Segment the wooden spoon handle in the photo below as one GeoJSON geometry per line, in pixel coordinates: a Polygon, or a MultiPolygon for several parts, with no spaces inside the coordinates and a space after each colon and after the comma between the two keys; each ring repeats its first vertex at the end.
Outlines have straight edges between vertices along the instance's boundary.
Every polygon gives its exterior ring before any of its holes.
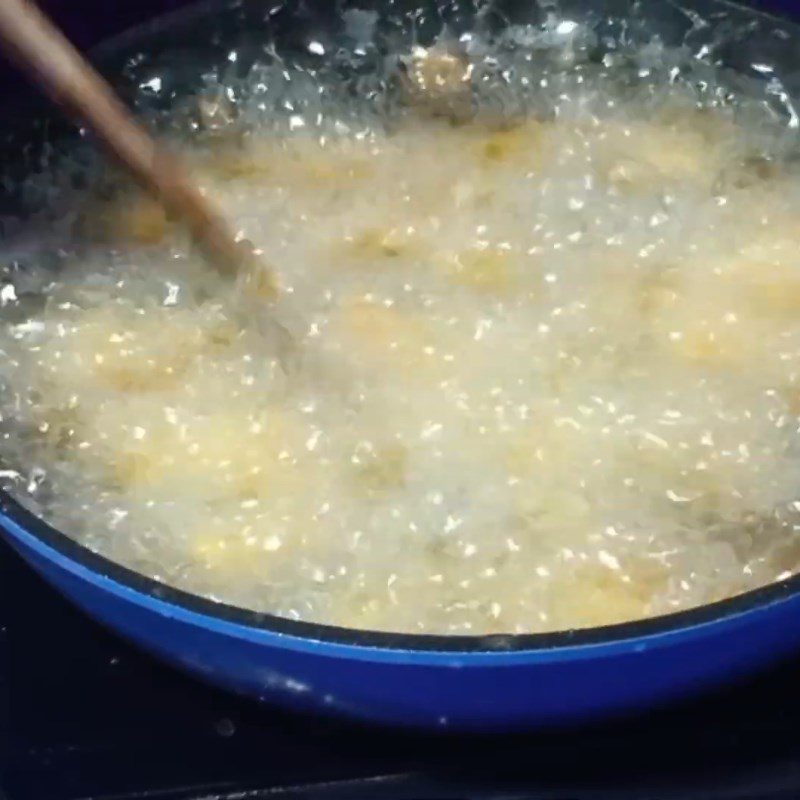
{"type": "Polygon", "coordinates": [[[219,271],[232,273],[237,270],[242,258],[242,251],[225,222],[203,195],[177,157],[161,148],[142,126],[137,123],[109,85],[38,8],[27,0],[0,0],[0,41],[20,68],[34,75],[44,91],[79,117],[118,160],[129,169],[135,178],[162,203],[169,212],[185,221],[195,239],[205,250],[219,271]]]}

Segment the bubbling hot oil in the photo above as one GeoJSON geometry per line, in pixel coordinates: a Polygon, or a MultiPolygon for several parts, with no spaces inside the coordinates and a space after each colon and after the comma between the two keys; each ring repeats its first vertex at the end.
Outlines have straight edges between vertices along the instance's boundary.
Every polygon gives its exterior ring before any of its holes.
{"type": "MultiPolygon", "coordinates": [[[[80,245],[59,272],[9,273],[2,291],[3,462],[16,494],[69,534],[115,561],[182,589],[258,611],[358,628],[443,633],[533,632],[616,623],[703,604],[779,579],[798,569],[800,460],[800,180],[782,160],[783,131],[750,114],[705,106],[678,84],[641,97],[624,94],[610,78],[557,94],[550,113],[498,114],[477,95],[465,100],[434,75],[429,84],[446,97],[441,114],[425,100],[382,123],[369,115],[326,122],[292,114],[285,129],[254,125],[234,142],[202,141],[191,156],[206,189],[278,270],[282,301],[302,323],[295,332],[302,355],[297,369],[285,372],[269,342],[242,318],[234,294],[193,258],[160,210],[133,194],[109,204],[82,197],[80,245]]],[[[473,77],[449,60],[446,76],[459,94],[473,77]]],[[[427,67],[411,60],[411,79],[427,67]]]]}

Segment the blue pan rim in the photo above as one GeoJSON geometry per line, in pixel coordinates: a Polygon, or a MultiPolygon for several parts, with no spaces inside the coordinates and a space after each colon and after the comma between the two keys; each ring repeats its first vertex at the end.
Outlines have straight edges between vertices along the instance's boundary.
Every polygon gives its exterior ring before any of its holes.
{"type": "Polygon", "coordinates": [[[645,639],[724,621],[787,600],[800,594],[800,573],[756,589],[709,604],[660,616],[597,627],[530,634],[453,635],[404,633],[351,628],[291,619],[212,600],[155,580],[113,561],[86,547],[37,516],[6,491],[0,490],[0,529],[6,519],[68,560],[93,573],[111,580],[129,590],[177,607],[188,613],[213,618],[226,623],[310,641],[399,652],[435,652],[467,654],[548,651],[645,639]]]}
{"type": "MultiPolygon", "coordinates": [[[[396,652],[493,653],[544,651],[639,640],[724,621],[800,595],[800,572],[786,579],[716,602],[664,615],[611,625],[534,634],[456,635],[414,634],[358,629],[291,619],[211,600],[155,580],[113,561],[86,547],[34,514],[8,492],[0,488],[0,529],[6,519],[65,558],[93,573],[107,578],[133,592],[177,607],[189,613],[214,618],[223,622],[304,640],[396,652]]],[[[139,37],[172,21],[184,20],[200,15],[215,7],[238,6],[242,0],[198,0],[184,8],[163,14],[105,40],[90,50],[91,57],[101,60],[139,37]]],[[[784,17],[735,0],[718,0],[723,4],[747,10],[760,16],[787,22],[784,17]]]]}

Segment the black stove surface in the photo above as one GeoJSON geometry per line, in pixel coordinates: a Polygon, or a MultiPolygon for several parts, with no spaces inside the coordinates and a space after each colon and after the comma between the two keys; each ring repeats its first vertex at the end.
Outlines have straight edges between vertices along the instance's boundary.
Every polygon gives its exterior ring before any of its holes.
{"type": "Polygon", "coordinates": [[[446,737],[387,731],[286,714],[209,688],[151,660],[89,621],[34,575],[4,544],[0,544],[0,783],[7,800],[213,800],[254,800],[258,798],[447,800],[691,800],[800,798],[800,661],[786,663],[747,684],[668,711],[593,728],[510,737],[446,737]]]}

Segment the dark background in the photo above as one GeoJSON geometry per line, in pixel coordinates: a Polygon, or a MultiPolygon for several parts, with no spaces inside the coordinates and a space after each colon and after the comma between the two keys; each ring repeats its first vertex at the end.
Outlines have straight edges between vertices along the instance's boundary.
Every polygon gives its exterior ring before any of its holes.
{"type": "MultiPolygon", "coordinates": [[[[49,13],[75,44],[82,50],[86,50],[103,39],[143,22],[152,17],[191,4],[191,0],[37,0],[39,6],[49,13]]],[[[7,109],[2,106],[17,95],[29,91],[28,86],[16,70],[9,66],[0,52],[0,114],[5,115],[7,109]]]]}
{"type": "MultiPolygon", "coordinates": [[[[156,14],[175,9],[190,4],[191,0],[39,0],[40,6],[45,9],[59,22],[74,41],[83,47],[88,47],[99,39],[111,33],[123,30],[156,14]]],[[[770,11],[800,14],[800,0],[751,0],[746,4],[758,6],[770,11]]],[[[666,0],[647,0],[647,2],[666,2],[666,0]]],[[[337,0],[330,0],[333,5],[337,0]]]]}
{"type": "MultiPolygon", "coordinates": [[[[87,50],[104,38],[111,36],[155,16],[192,4],[192,0],[37,0],[38,4],[48,12],[80,49],[87,50]]],[[[800,0],[744,0],[744,4],[756,6],[775,13],[800,17],[800,0]]],[[[8,66],[0,55],[0,98],[12,96],[22,87],[26,87],[19,74],[8,66]]],[[[646,2],[666,2],[669,0],[646,0],[646,2]]],[[[329,0],[333,6],[338,0],[329,0]]],[[[4,110],[0,102],[0,113],[4,110]]],[[[245,4],[249,0],[240,0],[245,4]]]]}
{"type": "MultiPolygon", "coordinates": [[[[49,13],[79,48],[86,50],[104,38],[122,31],[157,15],[191,4],[193,0],[38,0],[39,5],[49,13]]],[[[800,16],[800,0],[746,0],[745,4],[757,6],[766,10],[791,16],[800,16]]],[[[7,96],[20,87],[20,78],[0,57],[0,89],[7,96]]],[[[667,2],[667,0],[645,0],[649,2],[667,2]]],[[[335,4],[337,0],[330,0],[331,4],[335,4]]]]}
{"type": "Polygon", "coordinates": [[[83,47],[87,47],[110,33],[118,32],[160,13],[176,9],[189,4],[186,0],[40,0],[39,5],[46,10],[58,21],[73,40],[83,47]]]}

